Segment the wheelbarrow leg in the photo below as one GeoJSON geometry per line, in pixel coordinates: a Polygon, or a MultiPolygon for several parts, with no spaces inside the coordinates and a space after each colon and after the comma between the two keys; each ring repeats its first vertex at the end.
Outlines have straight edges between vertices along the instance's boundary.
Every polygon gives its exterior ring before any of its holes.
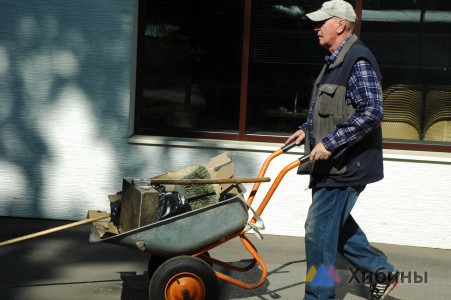
{"type": "Polygon", "coordinates": [[[258,253],[255,247],[243,233],[240,237],[243,244],[247,249],[253,257],[255,261],[259,264],[262,270],[262,274],[260,280],[253,284],[249,284],[233,278],[217,271],[216,272],[217,277],[221,279],[246,289],[253,289],[260,286],[266,281],[267,277],[267,268],[264,262],[258,253]]]}

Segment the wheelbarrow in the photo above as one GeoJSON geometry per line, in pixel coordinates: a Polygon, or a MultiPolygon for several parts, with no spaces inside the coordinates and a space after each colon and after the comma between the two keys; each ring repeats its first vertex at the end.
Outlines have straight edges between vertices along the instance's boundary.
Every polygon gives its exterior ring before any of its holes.
{"type": "MultiPolygon", "coordinates": [[[[245,191],[243,186],[239,184],[239,194],[216,204],[182,214],[135,229],[106,238],[101,238],[93,225],[89,242],[104,242],[118,244],[122,246],[147,252],[151,254],[148,268],[150,278],[149,291],[149,299],[189,299],[194,300],[219,298],[219,285],[218,278],[246,289],[253,289],[258,287],[266,281],[267,275],[267,267],[255,248],[245,234],[249,228],[255,228],[256,223],[281,181],[287,172],[308,160],[309,156],[303,156],[282,169],[273,183],[256,211],[250,207],[260,186],[261,182],[255,182],[246,202],[242,196],[245,191]],[[208,251],[238,237],[254,259],[245,267],[238,267],[232,264],[210,257],[208,251]],[[213,264],[232,270],[240,272],[247,272],[258,264],[262,269],[261,279],[254,283],[248,283],[235,279],[211,268],[213,264]],[[255,216],[249,221],[249,209],[253,212],[255,216]]],[[[271,161],[276,157],[296,146],[294,142],[279,149],[267,157],[257,177],[263,178],[271,161]]]]}

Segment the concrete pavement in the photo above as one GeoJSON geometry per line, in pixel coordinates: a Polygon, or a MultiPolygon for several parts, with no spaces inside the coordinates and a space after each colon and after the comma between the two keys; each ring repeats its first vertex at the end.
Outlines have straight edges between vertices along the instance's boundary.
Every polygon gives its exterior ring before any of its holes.
{"type": "MultiPolygon", "coordinates": [[[[113,244],[89,242],[90,225],[84,225],[10,245],[0,247],[0,299],[132,299],[136,300],[148,298],[148,277],[147,272],[148,254],[124,248],[113,244]]],[[[246,290],[221,280],[221,299],[302,299],[304,294],[306,265],[303,238],[265,235],[263,240],[257,240],[254,235],[249,235],[268,268],[267,281],[261,286],[253,290],[246,290]]],[[[404,282],[395,288],[388,299],[451,299],[451,250],[432,249],[382,244],[373,244],[375,248],[387,255],[392,263],[405,272],[404,282]]],[[[69,223],[65,221],[0,217],[0,242],[69,223]]],[[[354,277],[355,269],[339,256],[337,267],[337,274],[340,280],[337,284],[337,299],[365,299],[369,296],[367,286],[359,282],[360,277],[354,277]]],[[[228,262],[243,264],[252,257],[236,238],[210,251],[212,257],[228,262]]],[[[242,274],[214,267],[219,270],[245,282],[255,282],[260,278],[261,270],[256,268],[242,274]]]]}

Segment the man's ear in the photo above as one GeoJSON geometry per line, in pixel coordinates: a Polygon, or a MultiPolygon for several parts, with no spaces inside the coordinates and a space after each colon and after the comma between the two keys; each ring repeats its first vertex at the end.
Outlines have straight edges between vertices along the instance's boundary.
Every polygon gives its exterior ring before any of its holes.
{"type": "Polygon", "coordinates": [[[347,25],[344,19],[339,19],[337,23],[337,34],[342,34],[345,30],[347,25]]]}

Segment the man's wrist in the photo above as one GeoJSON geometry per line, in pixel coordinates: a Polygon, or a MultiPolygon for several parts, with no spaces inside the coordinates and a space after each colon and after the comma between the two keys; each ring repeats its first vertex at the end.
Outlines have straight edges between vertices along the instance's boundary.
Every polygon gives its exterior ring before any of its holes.
{"type": "Polygon", "coordinates": [[[333,144],[329,142],[328,141],[327,139],[323,139],[321,142],[326,150],[330,152],[332,152],[336,149],[333,146],[333,144]]]}

